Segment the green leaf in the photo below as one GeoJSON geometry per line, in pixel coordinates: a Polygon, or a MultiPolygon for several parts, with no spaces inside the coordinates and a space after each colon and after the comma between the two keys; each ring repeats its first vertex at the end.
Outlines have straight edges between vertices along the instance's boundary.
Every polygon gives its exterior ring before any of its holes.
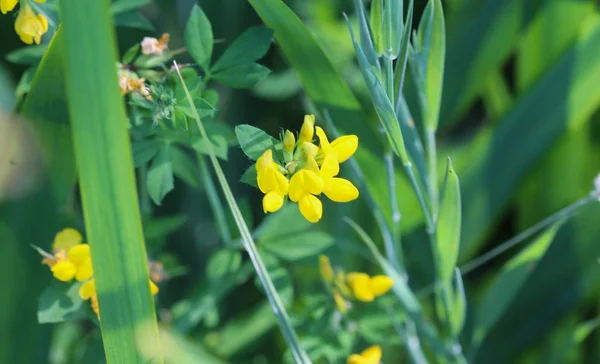
{"type": "Polygon", "coordinates": [[[215,72],[212,76],[217,81],[233,88],[249,88],[254,86],[258,82],[266,77],[270,73],[269,69],[257,63],[244,63],[236,65],[215,72]]]}
{"type": "Polygon", "coordinates": [[[277,238],[261,239],[260,246],[267,251],[284,260],[294,261],[317,255],[336,243],[332,236],[322,232],[307,232],[303,234],[291,235],[283,235],[277,238]]]}
{"type": "Polygon", "coordinates": [[[383,9],[382,0],[374,0],[371,2],[370,17],[370,23],[374,46],[377,54],[381,56],[383,52],[383,35],[382,31],[383,17],[383,9]]]}
{"type": "Polygon", "coordinates": [[[47,49],[47,45],[44,44],[40,45],[32,45],[14,50],[8,53],[5,57],[7,61],[17,64],[32,65],[39,63],[42,57],[47,49]]]}
{"type": "Polygon", "coordinates": [[[185,215],[174,215],[176,216],[160,217],[152,218],[152,220],[146,222],[143,229],[144,237],[149,240],[152,239],[158,239],[166,237],[168,235],[173,233],[178,230],[188,221],[188,217],[185,215]]]}
{"type": "MultiPolygon", "coordinates": [[[[216,156],[227,161],[229,145],[225,136],[217,134],[214,134],[209,136],[212,145],[215,152],[216,156]]],[[[206,140],[199,136],[193,136],[190,141],[190,146],[195,150],[199,152],[207,155],[209,154],[206,140]]]]}
{"type": "Polygon", "coordinates": [[[134,60],[138,53],[140,49],[140,43],[136,43],[126,51],[122,58],[121,63],[126,64],[130,64],[134,60]]]}
{"type": "Polygon", "coordinates": [[[202,185],[200,178],[198,174],[198,165],[196,161],[184,150],[180,148],[173,148],[171,151],[171,157],[173,172],[175,176],[179,178],[193,187],[198,188],[202,185]]]}
{"type": "Polygon", "coordinates": [[[292,69],[288,69],[278,73],[271,73],[259,83],[253,87],[251,91],[253,94],[265,99],[272,100],[282,100],[290,98],[298,93],[302,89],[302,85],[299,80],[297,75],[292,69]]]}
{"type": "Polygon", "coordinates": [[[126,12],[133,10],[137,10],[137,9],[146,5],[152,2],[152,0],[119,0],[111,2],[110,7],[110,11],[114,14],[118,14],[126,12]]]}
{"type": "Polygon", "coordinates": [[[444,284],[449,284],[454,276],[454,272],[460,248],[461,216],[461,199],[459,179],[453,168],[450,158],[448,160],[443,198],[440,208],[437,230],[437,256],[439,259],[438,276],[444,284]]]}
{"type": "Polygon", "coordinates": [[[408,159],[399,123],[395,114],[394,109],[380,81],[370,65],[364,53],[358,43],[357,43],[350,25],[347,18],[346,20],[350,31],[360,68],[369,91],[370,96],[378,116],[383,126],[393,151],[401,159],[403,163],[407,163],[408,159]]]}
{"type": "Polygon", "coordinates": [[[154,31],[154,27],[152,23],[145,17],[136,11],[135,10],[122,13],[115,15],[114,20],[116,26],[120,26],[149,31],[154,31]]]}
{"type": "Polygon", "coordinates": [[[159,150],[161,146],[161,142],[156,139],[148,139],[146,140],[137,141],[132,144],[132,151],[133,155],[134,165],[137,168],[141,167],[152,160],[159,150]]]}
{"type": "Polygon", "coordinates": [[[240,268],[242,260],[242,256],[239,250],[234,250],[227,248],[217,248],[211,255],[206,266],[206,275],[211,280],[217,280],[228,276],[235,273],[240,268]]]}
{"type": "Polygon", "coordinates": [[[160,206],[165,195],[174,188],[173,174],[171,156],[171,145],[163,145],[160,149],[149,167],[146,178],[146,182],[148,193],[154,202],[156,204],[160,206]]]}
{"type": "Polygon", "coordinates": [[[184,34],[185,44],[188,51],[192,57],[202,68],[208,71],[213,49],[213,37],[212,28],[209,20],[199,6],[194,5],[191,12],[190,17],[186,25],[184,34]]]}
{"type": "Polygon", "coordinates": [[[445,50],[445,23],[441,0],[430,0],[425,9],[419,25],[419,35],[420,45],[419,54],[421,69],[423,76],[423,83],[422,88],[425,95],[426,104],[423,105],[422,110],[426,127],[436,131],[439,122],[439,118],[444,72],[445,50]]]}
{"type": "Polygon", "coordinates": [[[235,126],[235,133],[242,150],[246,156],[255,161],[268,149],[274,148],[275,145],[280,144],[278,140],[272,137],[259,128],[245,124],[235,126]]]}
{"type": "Polygon", "coordinates": [[[503,312],[507,309],[514,299],[518,296],[519,292],[533,272],[536,265],[542,258],[550,246],[563,222],[559,221],[544,231],[537,237],[524,249],[517,255],[507,262],[492,283],[481,300],[477,311],[474,334],[474,341],[476,346],[482,342],[487,333],[502,316],[503,312]]]}
{"type": "Polygon", "coordinates": [[[453,282],[453,286],[447,286],[453,292],[451,304],[451,310],[449,320],[451,334],[455,337],[459,337],[465,322],[467,314],[467,299],[460,270],[456,267],[453,282]]]}
{"type": "Polygon", "coordinates": [[[362,0],[354,0],[354,4],[357,14],[359,25],[360,42],[361,46],[370,65],[373,67],[379,68],[378,55],[376,51],[369,31],[369,27],[365,13],[364,5],[362,0]]]}
{"type": "MultiPolygon", "coordinates": [[[[274,258],[270,259],[263,253],[263,258],[265,261],[266,267],[273,282],[285,305],[288,306],[292,303],[294,292],[292,280],[289,271],[282,266],[278,260],[274,258]]],[[[256,286],[262,291],[262,287],[257,276],[254,281],[256,286]]]]}
{"type": "Polygon", "coordinates": [[[256,167],[254,164],[249,167],[246,170],[243,174],[240,179],[240,181],[254,187],[258,188],[257,181],[257,172],[256,167]]]}
{"type": "Polygon", "coordinates": [[[84,302],[78,295],[78,291],[83,283],[78,283],[70,284],[61,282],[53,284],[45,289],[40,296],[37,316],[39,323],[56,323],[68,320],[80,319],[86,317],[86,312],[84,302]]]}
{"type": "Polygon", "coordinates": [[[131,148],[123,99],[120,94],[115,67],[117,61],[115,32],[109,10],[110,1],[106,0],[83,2],[76,0],[60,0],[62,28],[64,32],[63,55],[65,79],[74,145],[74,154],[77,160],[82,205],[85,218],[86,235],[90,242],[95,284],[97,288],[102,327],[102,336],[107,362],[145,363],[149,361],[162,362],[160,352],[148,357],[141,353],[138,344],[141,339],[153,346],[158,346],[159,338],[154,305],[149,285],[148,263],[142,230],[142,225],[137,196],[131,148]]]}
{"type": "Polygon", "coordinates": [[[211,73],[217,73],[222,70],[245,63],[252,63],[258,60],[264,56],[270,47],[273,37],[273,31],[267,28],[261,26],[259,27],[251,27],[244,31],[244,33],[231,44],[211,68],[211,73]]]}

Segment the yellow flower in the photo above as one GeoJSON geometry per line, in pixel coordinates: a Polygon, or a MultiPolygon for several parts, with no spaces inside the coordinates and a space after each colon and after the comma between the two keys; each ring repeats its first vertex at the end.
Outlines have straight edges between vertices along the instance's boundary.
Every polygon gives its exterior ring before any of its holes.
{"type": "Polygon", "coordinates": [[[347,359],[347,364],[379,364],[381,360],[382,355],[382,351],[380,345],[375,345],[368,348],[359,354],[353,354],[347,359]]]}
{"type": "Polygon", "coordinates": [[[75,277],[77,270],[76,266],[71,262],[67,260],[62,260],[54,263],[50,268],[52,273],[55,278],[61,281],[66,282],[71,281],[75,277]]]}
{"type": "Polygon", "coordinates": [[[18,2],[18,0],[0,0],[0,10],[3,14],[7,14],[5,13],[12,11],[18,2]]]}
{"type": "Polygon", "coordinates": [[[31,44],[35,41],[36,45],[40,43],[42,35],[46,33],[48,29],[48,23],[46,18],[41,14],[36,14],[26,2],[21,8],[14,25],[16,33],[18,34],[23,42],[27,44],[31,44]]]}
{"type": "Polygon", "coordinates": [[[305,115],[303,124],[300,131],[299,139],[299,143],[301,144],[305,142],[312,142],[313,136],[314,136],[314,132],[315,116],[311,114],[312,115],[305,115]]]}
{"type": "Polygon", "coordinates": [[[323,160],[329,157],[335,159],[339,164],[349,159],[356,151],[358,147],[358,137],[355,135],[347,135],[339,137],[330,143],[323,129],[317,126],[316,129],[316,133],[319,138],[321,148],[323,156],[323,160]]]}
{"type": "Polygon", "coordinates": [[[320,255],[319,258],[319,269],[321,276],[325,281],[329,283],[333,282],[334,274],[334,272],[329,259],[328,257],[324,255],[320,255]]]}
{"type": "Polygon", "coordinates": [[[357,199],[359,195],[358,189],[349,181],[345,179],[337,177],[333,177],[339,173],[339,165],[335,159],[330,156],[324,160],[320,170],[320,175],[324,184],[323,193],[331,200],[335,202],[341,202],[339,203],[348,202],[357,199]]]}
{"type": "MultiPolygon", "coordinates": [[[[99,309],[98,304],[97,292],[95,284],[94,279],[90,279],[82,285],[78,290],[78,294],[82,300],[91,300],[91,306],[95,313],[100,317],[99,309]]],[[[159,291],[159,290],[155,283],[151,280],[149,280],[149,285],[152,295],[156,295],[159,291]]]]}
{"type": "Polygon", "coordinates": [[[273,161],[272,150],[268,148],[258,159],[256,163],[257,177],[257,181],[259,188],[265,195],[263,198],[263,209],[265,213],[270,212],[274,212],[278,210],[283,206],[284,198],[287,195],[289,187],[289,183],[287,179],[279,170],[279,165],[273,161]]]}
{"type": "Polygon", "coordinates": [[[387,293],[392,287],[394,283],[392,279],[384,275],[379,275],[371,277],[365,273],[360,273],[354,272],[352,273],[348,273],[346,277],[353,294],[356,299],[365,302],[371,302],[377,297],[387,293]]]}
{"type": "Polygon", "coordinates": [[[289,189],[289,196],[291,201],[298,203],[300,211],[307,220],[313,223],[318,222],[322,216],[322,202],[314,195],[319,195],[323,190],[324,185],[322,179],[319,175],[318,165],[314,159],[309,156],[307,160],[307,164],[305,168],[295,173],[290,180],[289,189]]]}
{"type": "Polygon", "coordinates": [[[286,129],[283,140],[284,149],[288,152],[292,153],[295,147],[296,141],[294,134],[291,131],[287,130],[286,129]]]}
{"type": "Polygon", "coordinates": [[[338,310],[343,314],[347,312],[348,307],[348,303],[342,296],[339,292],[335,291],[334,290],[333,295],[334,301],[338,310]]]}
{"type": "Polygon", "coordinates": [[[53,250],[60,250],[58,249],[68,250],[72,247],[82,242],[82,236],[76,229],[70,228],[66,228],[61,231],[55,235],[54,241],[52,246],[53,250]]]}
{"type": "Polygon", "coordinates": [[[87,244],[78,244],[70,249],[67,254],[70,261],[76,266],[77,270],[75,277],[76,281],[85,281],[91,278],[93,274],[92,262],[91,259],[90,246],[87,244]]]}

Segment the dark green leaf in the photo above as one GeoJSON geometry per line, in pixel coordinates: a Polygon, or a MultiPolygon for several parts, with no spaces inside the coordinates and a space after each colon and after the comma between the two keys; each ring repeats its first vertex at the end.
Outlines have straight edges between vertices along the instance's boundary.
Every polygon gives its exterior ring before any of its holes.
{"type": "Polygon", "coordinates": [[[161,146],[161,142],[156,139],[149,139],[132,143],[132,149],[134,164],[135,167],[138,168],[149,162],[158,152],[161,146]]]}
{"type": "Polygon", "coordinates": [[[280,144],[280,141],[272,137],[259,128],[245,124],[235,126],[235,133],[240,146],[245,154],[252,160],[256,160],[268,149],[273,148],[276,144],[280,144]]]}
{"type": "Polygon", "coordinates": [[[271,44],[273,36],[273,31],[264,27],[250,27],[238,38],[231,44],[213,66],[211,70],[212,73],[217,73],[222,70],[244,63],[252,63],[258,60],[264,56],[268,50],[271,44]]]}
{"type": "Polygon", "coordinates": [[[212,75],[214,79],[224,84],[233,88],[249,88],[253,86],[258,82],[266,77],[270,73],[269,69],[257,63],[242,63],[219,71],[212,75]]]}
{"type": "Polygon", "coordinates": [[[208,278],[212,280],[217,280],[228,276],[235,273],[240,268],[242,260],[242,256],[240,251],[227,248],[219,248],[212,253],[206,267],[206,273],[208,278]]]}
{"type": "Polygon", "coordinates": [[[148,192],[153,201],[158,205],[160,205],[165,195],[174,188],[173,174],[171,156],[171,145],[163,145],[158,152],[156,156],[152,161],[147,173],[146,181],[148,192]]]}
{"type": "Polygon", "coordinates": [[[33,65],[39,63],[47,48],[47,45],[34,45],[17,49],[10,52],[4,57],[10,62],[18,64],[33,65]]]}
{"type": "Polygon", "coordinates": [[[291,68],[282,72],[276,73],[271,73],[252,89],[252,93],[262,98],[273,100],[280,100],[287,99],[295,95],[302,89],[302,85],[296,73],[291,68]]]}
{"type": "MultiPolygon", "coordinates": [[[[227,160],[228,156],[228,151],[229,145],[225,137],[217,134],[218,135],[210,135],[209,137],[212,145],[215,152],[216,156],[222,159],[227,160]]],[[[208,155],[208,150],[206,142],[202,137],[198,136],[193,136],[190,141],[190,146],[195,150],[201,153],[208,155]]]]}
{"type": "Polygon", "coordinates": [[[122,13],[115,15],[114,20],[116,26],[120,26],[144,30],[149,31],[154,31],[154,27],[152,23],[145,17],[134,10],[122,13]]]}
{"type": "Polygon", "coordinates": [[[305,232],[307,233],[296,235],[286,235],[278,237],[274,239],[261,239],[261,243],[260,246],[271,253],[282,259],[293,261],[313,256],[318,254],[334,244],[335,240],[328,234],[321,232],[305,232]]]}
{"type": "Polygon", "coordinates": [[[171,158],[173,167],[173,171],[174,175],[181,179],[193,187],[198,188],[201,186],[200,178],[198,174],[198,164],[196,160],[189,155],[186,151],[179,148],[173,148],[171,151],[171,158]]]}
{"type": "Polygon", "coordinates": [[[257,173],[255,165],[251,165],[251,166],[247,168],[240,179],[240,181],[247,184],[258,188],[257,183],[257,173]]]}
{"type": "Polygon", "coordinates": [[[138,53],[140,48],[140,43],[136,43],[136,44],[129,48],[125,53],[122,58],[121,63],[126,64],[130,64],[134,60],[138,53]]]}
{"type": "Polygon", "coordinates": [[[449,321],[451,334],[455,337],[458,337],[461,332],[465,322],[467,311],[467,300],[460,270],[456,267],[454,276],[453,285],[446,288],[452,291],[451,300],[451,309],[449,321]]]}
{"type": "Polygon", "coordinates": [[[186,47],[189,53],[196,62],[206,70],[208,71],[213,49],[213,37],[212,28],[209,20],[199,6],[194,5],[185,29],[184,37],[186,47]]]}
{"type": "Polygon", "coordinates": [[[118,0],[111,3],[110,9],[113,14],[118,14],[130,11],[135,10],[148,4],[152,2],[152,0],[118,0]]]}

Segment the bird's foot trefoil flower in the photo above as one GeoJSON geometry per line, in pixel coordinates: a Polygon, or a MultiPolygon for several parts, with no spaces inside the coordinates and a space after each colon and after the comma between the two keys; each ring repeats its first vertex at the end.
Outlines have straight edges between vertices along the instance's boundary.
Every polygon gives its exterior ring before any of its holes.
{"type": "Polygon", "coordinates": [[[315,115],[306,115],[298,137],[288,130],[281,136],[281,149],[275,148],[281,155],[273,156],[273,149],[266,150],[256,163],[257,177],[257,182],[260,189],[265,195],[263,199],[263,211],[268,212],[274,212],[280,209],[284,202],[287,195],[292,202],[297,203],[302,214],[309,222],[316,223],[321,219],[323,207],[319,196],[323,193],[334,202],[347,202],[357,199],[359,195],[358,189],[348,180],[336,177],[340,171],[339,164],[349,159],[355,152],[358,147],[358,137],[354,135],[343,136],[330,143],[325,133],[320,127],[316,126],[316,132],[321,146],[314,145],[315,125],[315,115]]]}
{"type": "MultiPolygon", "coordinates": [[[[35,43],[40,45],[41,38],[48,30],[48,21],[44,15],[36,13],[27,2],[24,2],[21,7],[14,25],[14,29],[24,43],[29,44],[35,43]]],[[[0,4],[5,4],[14,6],[15,3],[4,0],[0,0],[0,4]]],[[[6,8],[12,10],[8,5],[6,8]]],[[[4,6],[2,12],[4,13],[4,6]]]]}
{"type": "Polygon", "coordinates": [[[381,360],[382,355],[382,351],[380,345],[374,345],[359,353],[361,354],[352,354],[347,360],[347,364],[379,364],[381,360]]]}

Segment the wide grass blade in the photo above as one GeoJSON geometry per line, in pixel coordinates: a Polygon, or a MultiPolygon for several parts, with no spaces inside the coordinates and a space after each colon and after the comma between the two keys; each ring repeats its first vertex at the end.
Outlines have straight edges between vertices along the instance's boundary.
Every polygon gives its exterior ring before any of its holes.
{"type": "Polygon", "coordinates": [[[85,2],[74,0],[60,1],[64,35],[64,55],[67,91],[86,228],[86,234],[91,246],[95,281],[98,292],[103,340],[107,363],[145,363],[149,360],[143,355],[138,347],[140,341],[151,344],[156,348],[154,361],[161,363],[158,332],[153,302],[149,286],[148,263],[145,248],[134,176],[133,162],[128,134],[124,104],[119,90],[115,65],[117,61],[115,34],[112,26],[108,0],[85,2]]]}

